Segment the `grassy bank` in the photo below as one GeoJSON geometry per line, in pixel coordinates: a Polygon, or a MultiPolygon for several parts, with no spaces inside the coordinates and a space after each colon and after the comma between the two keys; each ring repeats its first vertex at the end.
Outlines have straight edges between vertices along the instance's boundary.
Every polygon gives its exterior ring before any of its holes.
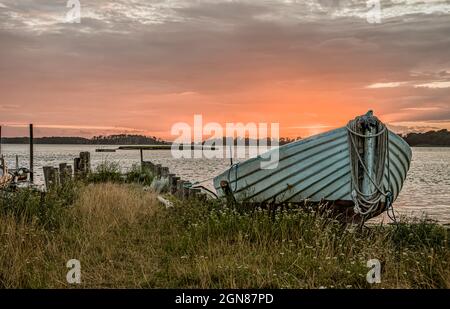
{"type": "Polygon", "coordinates": [[[397,227],[375,226],[361,231],[344,226],[325,215],[303,210],[279,211],[273,219],[264,211],[245,212],[239,213],[214,203],[186,202],[167,209],[158,204],[154,193],[142,190],[140,185],[97,182],[93,184],[76,184],[44,196],[31,192],[26,192],[0,197],[0,288],[31,288],[72,287],[66,283],[66,261],[75,258],[81,261],[82,281],[81,287],[196,288],[414,288],[450,288],[450,255],[447,231],[440,226],[424,222],[411,224],[403,223],[397,227]],[[371,285],[366,282],[367,261],[376,258],[382,262],[381,284],[371,285]]]}

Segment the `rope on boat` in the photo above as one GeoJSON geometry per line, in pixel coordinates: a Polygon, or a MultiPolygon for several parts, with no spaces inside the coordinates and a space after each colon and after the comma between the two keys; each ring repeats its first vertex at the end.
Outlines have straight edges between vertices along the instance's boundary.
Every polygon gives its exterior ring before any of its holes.
{"type": "Polygon", "coordinates": [[[198,181],[197,181],[189,185],[188,186],[188,187],[195,188],[199,188],[205,191],[206,191],[212,195],[217,199],[218,197],[216,193],[206,187],[202,185],[201,184],[205,182],[213,180],[216,177],[211,177],[206,179],[198,181]]]}
{"type": "Polygon", "coordinates": [[[237,185],[238,179],[238,174],[239,162],[236,163],[231,165],[231,166],[228,171],[228,175],[227,178],[229,183],[231,182],[230,175],[233,168],[235,169],[235,177],[234,179],[235,183],[235,187],[233,191],[232,189],[232,193],[236,192],[238,184],[237,185]]]}
{"type": "Polygon", "coordinates": [[[206,191],[212,195],[217,199],[218,199],[218,195],[214,192],[206,187],[201,185],[197,185],[199,186],[195,186],[194,188],[200,188],[206,191]]]}
{"type": "MultiPolygon", "coordinates": [[[[197,181],[189,185],[189,187],[196,188],[200,188],[208,192],[214,196],[216,198],[218,198],[218,195],[211,190],[201,184],[205,182],[213,180],[216,177],[214,176],[203,180],[197,181]]],[[[234,190],[231,190],[232,195],[237,189],[237,178],[238,172],[239,162],[232,164],[228,171],[228,180],[229,184],[231,181],[230,177],[231,171],[234,167],[235,169],[235,186],[234,190]]]]}
{"type": "Polygon", "coordinates": [[[197,181],[193,183],[192,182],[192,186],[195,186],[205,182],[207,182],[212,180],[216,177],[214,176],[212,177],[210,177],[206,179],[197,181]]]}
{"type": "Polygon", "coordinates": [[[390,218],[395,221],[395,213],[392,219],[388,211],[392,208],[392,193],[390,189],[391,184],[390,180],[389,151],[389,133],[385,125],[369,112],[364,116],[356,118],[348,123],[347,128],[348,134],[351,171],[352,198],[354,202],[354,212],[363,216],[367,217],[376,212],[383,198],[385,203],[386,209],[390,218]],[[375,139],[374,162],[373,178],[367,167],[367,163],[361,157],[358,145],[364,145],[370,137],[375,139]],[[361,180],[365,175],[375,187],[374,192],[362,193],[360,184],[361,180]],[[389,189],[387,191],[383,190],[383,184],[385,169],[387,166],[387,177],[389,189]],[[376,133],[372,134],[366,134],[365,132],[368,127],[376,128],[376,133]]]}

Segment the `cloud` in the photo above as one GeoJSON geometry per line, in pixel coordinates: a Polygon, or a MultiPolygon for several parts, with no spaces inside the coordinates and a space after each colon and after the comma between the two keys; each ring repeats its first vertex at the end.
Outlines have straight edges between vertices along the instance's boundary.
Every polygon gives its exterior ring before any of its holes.
{"type": "Polygon", "coordinates": [[[403,108],[403,110],[412,111],[429,111],[440,110],[443,108],[439,107],[411,107],[407,108],[403,108]]]}
{"type": "Polygon", "coordinates": [[[425,132],[435,130],[439,130],[443,128],[439,126],[435,126],[432,124],[424,124],[422,123],[418,125],[419,124],[409,123],[404,123],[398,122],[400,123],[393,123],[387,124],[388,128],[398,134],[415,133],[425,132]]]}
{"type": "Polygon", "coordinates": [[[141,130],[165,131],[173,121],[199,111],[212,117],[243,118],[249,120],[280,120],[289,128],[308,120],[308,114],[316,114],[323,125],[334,126],[372,108],[390,121],[443,119],[447,113],[425,108],[447,106],[450,98],[447,82],[450,73],[448,6],[447,1],[415,2],[388,1],[383,4],[382,24],[372,25],[367,23],[365,1],[301,1],[119,1],[82,1],[81,24],[68,24],[63,22],[66,11],[65,3],[51,0],[34,1],[30,0],[16,1],[2,1],[7,8],[0,8],[0,89],[5,106],[21,106],[20,111],[12,109],[2,110],[1,120],[24,122],[35,120],[47,123],[116,127],[136,127],[141,130]]]}
{"type": "Polygon", "coordinates": [[[446,88],[450,88],[450,81],[435,81],[428,83],[415,85],[414,87],[419,88],[424,88],[437,89],[446,88]]]}
{"type": "Polygon", "coordinates": [[[392,88],[399,87],[405,84],[407,82],[388,82],[384,83],[375,83],[367,86],[366,88],[372,89],[387,88],[392,88]]]}

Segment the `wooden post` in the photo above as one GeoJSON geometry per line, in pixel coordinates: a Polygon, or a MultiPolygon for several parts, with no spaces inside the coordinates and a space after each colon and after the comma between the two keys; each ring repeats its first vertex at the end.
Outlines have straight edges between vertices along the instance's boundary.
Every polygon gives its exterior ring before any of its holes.
{"type": "Polygon", "coordinates": [[[59,181],[58,180],[58,169],[50,166],[44,166],[43,169],[44,173],[44,177],[45,183],[47,190],[48,190],[58,185],[59,181]]]}
{"type": "Polygon", "coordinates": [[[150,161],[148,162],[149,164],[150,171],[153,172],[151,173],[155,175],[156,173],[156,168],[154,163],[150,161]]]}
{"type": "Polygon", "coordinates": [[[80,158],[74,158],[74,178],[77,179],[80,177],[80,158]]]}
{"type": "Polygon", "coordinates": [[[202,193],[200,189],[200,192],[198,196],[198,199],[201,201],[205,202],[207,199],[207,194],[203,192],[202,193]]]}
{"type": "Polygon", "coordinates": [[[82,177],[84,178],[89,174],[91,170],[90,153],[88,152],[80,152],[80,169],[82,177]]]}
{"type": "Polygon", "coordinates": [[[230,207],[234,207],[236,205],[236,201],[232,191],[228,182],[229,181],[222,180],[220,183],[221,188],[225,195],[227,201],[227,205],[230,207]]]}
{"type": "Polygon", "coordinates": [[[66,183],[67,175],[67,164],[65,163],[60,163],[59,166],[59,182],[62,186],[63,185],[66,183]]]}
{"type": "Polygon", "coordinates": [[[15,166],[17,172],[19,168],[19,159],[18,155],[15,155],[15,166]]]}
{"type": "Polygon", "coordinates": [[[155,169],[156,174],[155,172],[156,177],[158,177],[158,179],[161,175],[161,173],[162,165],[160,164],[156,164],[155,169]]]}
{"type": "Polygon", "coordinates": [[[67,177],[70,179],[72,179],[72,174],[73,170],[72,172],[72,167],[71,165],[67,165],[66,167],[67,177]]]}
{"type": "Polygon", "coordinates": [[[157,170],[156,165],[153,163],[151,163],[151,170],[154,176],[156,176],[157,170]]]}
{"type": "Polygon", "coordinates": [[[34,161],[33,163],[34,155],[34,143],[33,128],[33,124],[30,124],[29,127],[29,141],[30,155],[29,164],[30,178],[30,182],[33,183],[34,179],[34,161]]]}
{"type": "Polygon", "coordinates": [[[169,183],[170,193],[174,195],[177,191],[177,183],[180,178],[181,177],[176,177],[176,175],[174,174],[169,174],[169,183]]]}
{"type": "Polygon", "coordinates": [[[0,124],[0,157],[2,153],[2,127],[0,124]]]}
{"type": "Polygon", "coordinates": [[[141,147],[140,152],[140,162],[141,172],[145,171],[144,170],[144,165],[143,154],[143,150],[141,147]]]}
{"type": "Polygon", "coordinates": [[[190,187],[191,183],[189,181],[185,181],[183,184],[183,189],[182,193],[183,195],[183,199],[189,199],[190,195],[190,187]]]}
{"type": "Polygon", "coordinates": [[[91,169],[90,154],[90,152],[81,152],[80,154],[80,158],[82,165],[83,166],[81,166],[84,173],[89,173],[91,169]]]}
{"type": "Polygon", "coordinates": [[[183,199],[183,191],[184,183],[185,181],[181,179],[177,182],[177,187],[176,196],[181,199],[183,199]]]}
{"type": "Polygon", "coordinates": [[[161,170],[161,177],[164,177],[162,178],[168,177],[169,173],[169,168],[167,167],[162,167],[161,170]]]}
{"type": "Polygon", "coordinates": [[[6,173],[6,168],[4,159],[3,155],[0,155],[0,164],[2,168],[2,172],[4,172],[1,174],[5,175],[6,173]]]}
{"type": "Polygon", "coordinates": [[[142,164],[143,170],[145,169],[151,172],[152,173],[154,173],[154,166],[152,162],[148,161],[143,161],[142,164]]]}
{"type": "Polygon", "coordinates": [[[48,188],[49,186],[49,169],[52,167],[48,166],[43,166],[43,170],[44,176],[45,187],[48,188]]]}
{"type": "Polygon", "coordinates": [[[191,188],[193,187],[189,188],[189,197],[192,198],[198,198],[200,194],[201,191],[200,188],[191,188]]]}
{"type": "Polygon", "coordinates": [[[50,171],[50,178],[51,184],[49,185],[56,187],[59,185],[59,172],[58,168],[56,168],[52,167],[50,171]]]}

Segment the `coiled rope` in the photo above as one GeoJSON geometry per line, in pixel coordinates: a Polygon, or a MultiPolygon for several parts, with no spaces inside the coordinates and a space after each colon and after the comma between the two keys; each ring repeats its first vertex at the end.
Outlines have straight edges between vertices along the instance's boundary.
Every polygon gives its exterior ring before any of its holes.
{"type": "Polygon", "coordinates": [[[350,161],[352,185],[352,199],[354,203],[354,212],[363,216],[364,218],[369,217],[378,210],[380,203],[384,199],[385,204],[387,211],[392,205],[392,194],[390,190],[389,145],[389,133],[385,125],[369,112],[364,116],[356,118],[348,123],[347,128],[349,144],[350,161]],[[374,161],[372,174],[368,169],[367,164],[360,155],[359,146],[364,148],[364,144],[371,138],[375,139],[374,161]],[[366,193],[362,191],[361,180],[366,176],[373,185],[375,191],[366,193]],[[387,177],[389,188],[386,192],[383,189],[383,182],[386,166],[387,168],[387,177]],[[375,128],[377,133],[371,134],[366,134],[366,130],[370,127],[375,128]]]}

